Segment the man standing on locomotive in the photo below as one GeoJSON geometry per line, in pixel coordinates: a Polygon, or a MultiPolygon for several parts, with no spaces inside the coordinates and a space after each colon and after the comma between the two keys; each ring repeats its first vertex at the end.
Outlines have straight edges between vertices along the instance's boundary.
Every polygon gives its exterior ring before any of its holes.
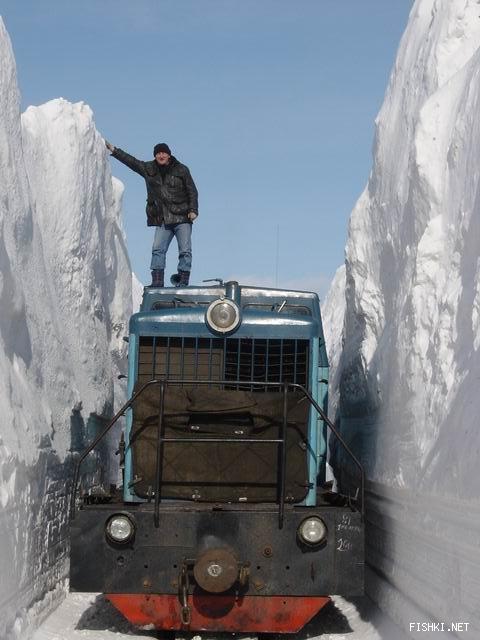
{"type": "Polygon", "coordinates": [[[147,190],[147,226],[156,226],[152,250],[152,258],[151,262],[152,280],[151,287],[163,287],[166,255],[173,237],[177,240],[179,256],[177,273],[170,278],[174,286],[188,286],[190,276],[192,257],[191,241],[192,223],[198,216],[198,192],[188,167],[178,161],[172,154],[167,143],[156,144],[153,151],[154,161],[141,161],[106,141],[106,146],[113,156],[145,179],[147,190]]]}

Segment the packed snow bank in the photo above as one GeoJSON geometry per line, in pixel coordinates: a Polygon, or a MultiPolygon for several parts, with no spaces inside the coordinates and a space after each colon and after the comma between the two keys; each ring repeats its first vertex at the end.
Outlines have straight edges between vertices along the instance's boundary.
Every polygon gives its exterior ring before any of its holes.
{"type": "MultiPolygon", "coordinates": [[[[338,292],[345,286],[345,320],[343,337],[334,336],[331,359],[337,375],[341,429],[363,458],[370,478],[367,547],[370,593],[408,632],[410,621],[469,622],[469,629],[461,637],[480,637],[480,493],[478,416],[480,412],[480,160],[480,6],[477,0],[417,0],[412,10],[377,124],[371,177],[352,214],[347,245],[345,282],[333,285],[338,292]],[[343,338],[343,351],[337,348],[343,338]]],[[[324,312],[331,317],[339,294],[333,291],[324,312]]]]}
{"type": "Polygon", "coordinates": [[[124,369],[126,322],[131,310],[131,275],[120,218],[121,184],[111,177],[103,141],[95,129],[91,110],[85,104],[71,104],[61,99],[20,113],[15,64],[8,35],[0,19],[0,280],[0,411],[2,418],[0,449],[0,637],[4,639],[25,636],[31,620],[58,599],[67,566],[67,494],[71,472],[72,453],[80,449],[125,392],[116,382],[117,372],[124,369]]]}
{"type": "Polygon", "coordinates": [[[135,273],[132,273],[132,310],[134,314],[139,311],[143,296],[144,289],[144,285],[139,281],[135,273]]]}

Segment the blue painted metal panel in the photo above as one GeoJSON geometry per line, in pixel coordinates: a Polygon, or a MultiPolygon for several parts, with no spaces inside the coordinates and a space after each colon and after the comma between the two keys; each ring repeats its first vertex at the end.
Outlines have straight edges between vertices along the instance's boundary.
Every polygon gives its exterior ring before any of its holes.
{"type": "MultiPolygon", "coordinates": [[[[214,338],[217,334],[209,330],[205,322],[205,312],[189,309],[176,309],[161,312],[147,312],[136,314],[130,319],[130,332],[135,334],[149,336],[153,335],[202,337],[214,338]]],[[[291,315],[273,316],[267,313],[251,311],[245,311],[242,317],[242,323],[237,331],[228,337],[243,338],[260,338],[311,339],[318,336],[319,324],[317,320],[311,317],[305,318],[291,315]]]]}
{"type": "MultiPolygon", "coordinates": [[[[134,495],[133,490],[127,487],[132,479],[133,467],[132,452],[129,444],[132,425],[132,410],[128,408],[126,416],[126,429],[125,438],[126,446],[125,455],[124,482],[123,495],[125,501],[141,501],[134,495]]],[[[127,388],[128,398],[131,398],[137,377],[138,363],[138,347],[139,341],[138,337],[135,333],[131,332],[129,336],[128,376],[128,384],[127,388]]]]}
{"type": "MultiPolygon", "coordinates": [[[[326,414],[328,414],[328,393],[329,365],[327,352],[323,330],[322,320],[319,318],[320,329],[319,334],[319,359],[318,376],[316,384],[318,391],[318,403],[326,414]]],[[[318,454],[318,481],[321,483],[325,481],[325,477],[327,450],[327,425],[318,416],[318,429],[321,436],[319,443],[318,454]]]]}
{"type": "MultiPolygon", "coordinates": [[[[319,437],[318,424],[316,412],[313,408],[310,408],[309,428],[308,467],[308,471],[310,488],[305,499],[306,506],[314,506],[316,503],[316,488],[317,466],[317,461],[319,442],[319,437]]],[[[318,400],[318,387],[317,382],[318,360],[318,338],[314,338],[311,343],[310,352],[310,369],[309,374],[311,393],[314,400],[318,400]]]]}
{"type": "Polygon", "coordinates": [[[326,347],[322,321],[320,316],[319,319],[319,334],[320,339],[319,346],[319,366],[325,368],[329,367],[327,351],[326,347]]]}
{"type": "MultiPolygon", "coordinates": [[[[320,434],[318,453],[318,476],[319,482],[325,482],[325,473],[327,449],[327,427],[323,420],[318,415],[318,430],[320,434]]],[[[328,414],[328,385],[329,367],[318,366],[318,380],[317,384],[318,392],[318,402],[326,414],[328,414]]]]}
{"type": "Polygon", "coordinates": [[[308,308],[313,318],[319,321],[320,317],[320,308],[318,295],[312,292],[306,292],[245,286],[245,285],[238,286],[238,282],[231,282],[221,286],[207,287],[189,287],[185,289],[170,288],[156,289],[145,288],[140,311],[150,311],[158,302],[170,302],[175,301],[183,303],[201,304],[206,305],[222,296],[227,295],[233,284],[237,287],[244,309],[252,304],[267,304],[277,307],[284,303],[300,305],[308,308]]]}

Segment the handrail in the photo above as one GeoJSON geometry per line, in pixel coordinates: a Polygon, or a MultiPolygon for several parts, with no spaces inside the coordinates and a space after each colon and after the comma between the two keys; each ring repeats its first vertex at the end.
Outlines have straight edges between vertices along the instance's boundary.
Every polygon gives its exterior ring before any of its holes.
{"type": "Polygon", "coordinates": [[[124,415],[128,408],[130,408],[139,395],[148,387],[159,382],[155,380],[151,380],[144,385],[135,393],[132,396],[115,415],[109,423],[104,428],[101,433],[97,435],[90,445],[86,448],[77,461],[74,472],[73,481],[71,502],[70,503],[70,518],[74,520],[75,514],[75,503],[80,467],[83,461],[88,455],[106,435],[117,421],[121,417],[124,415]]]}
{"type": "Polygon", "coordinates": [[[288,390],[288,383],[284,382],[283,387],[283,416],[281,432],[282,438],[281,437],[282,442],[280,450],[280,465],[279,510],[279,528],[281,529],[283,526],[285,503],[286,484],[286,475],[287,439],[287,432],[288,424],[287,420],[288,400],[287,394],[288,390]]]}
{"type": "Polygon", "coordinates": [[[154,525],[157,529],[159,526],[159,517],[160,493],[160,486],[163,468],[163,449],[164,442],[163,438],[164,428],[164,400],[165,396],[166,380],[161,380],[160,383],[159,411],[159,415],[157,437],[157,452],[156,463],[155,486],[154,518],[154,525]]]}
{"type": "MultiPolygon", "coordinates": [[[[165,389],[166,385],[185,385],[200,386],[213,384],[217,385],[277,388],[282,387],[284,396],[283,407],[282,437],[277,440],[262,440],[261,443],[276,442],[283,445],[280,456],[281,461],[280,474],[279,503],[279,523],[281,528],[284,514],[285,492],[286,446],[286,431],[287,393],[288,389],[297,389],[306,397],[322,419],[328,426],[359,470],[360,474],[361,509],[362,521],[364,517],[365,473],[363,467],[332,422],[306,388],[298,383],[282,382],[269,382],[230,380],[196,380],[182,379],[168,380],[164,378],[150,380],[137,390],[81,455],[77,462],[74,473],[70,511],[70,517],[73,521],[75,514],[75,504],[80,468],[83,461],[105,436],[118,420],[133,404],[138,397],[149,387],[153,385],[160,385],[160,399],[157,450],[156,479],[156,487],[159,487],[162,471],[162,460],[157,459],[162,457],[163,442],[172,442],[191,441],[191,439],[171,438],[163,438],[163,414],[165,389]]],[[[160,497],[160,490],[155,490],[155,519],[158,520],[160,497]]],[[[241,442],[236,439],[216,439],[216,441],[227,442],[241,442]]],[[[254,439],[242,439],[241,441],[258,442],[254,439]]]]}
{"type": "Polygon", "coordinates": [[[314,399],[306,388],[293,382],[290,386],[300,389],[308,399],[322,419],[329,427],[332,432],[341,444],[359,470],[360,474],[361,486],[360,485],[361,497],[361,508],[360,512],[363,520],[365,512],[364,502],[365,490],[365,472],[363,466],[354,454],[332,422],[314,399]]]}

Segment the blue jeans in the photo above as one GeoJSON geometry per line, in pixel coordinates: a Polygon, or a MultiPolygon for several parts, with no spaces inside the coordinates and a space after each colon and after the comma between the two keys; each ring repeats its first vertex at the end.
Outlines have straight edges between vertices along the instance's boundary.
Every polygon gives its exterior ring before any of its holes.
{"type": "Polygon", "coordinates": [[[189,221],[184,223],[170,224],[156,227],[152,249],[151,270],[156,270],[165,269],[167,251],[174,236],[176,237],[179,253],[178,270],[191,272],[192,255],[191,242],[192,225],[189,221]]]}

